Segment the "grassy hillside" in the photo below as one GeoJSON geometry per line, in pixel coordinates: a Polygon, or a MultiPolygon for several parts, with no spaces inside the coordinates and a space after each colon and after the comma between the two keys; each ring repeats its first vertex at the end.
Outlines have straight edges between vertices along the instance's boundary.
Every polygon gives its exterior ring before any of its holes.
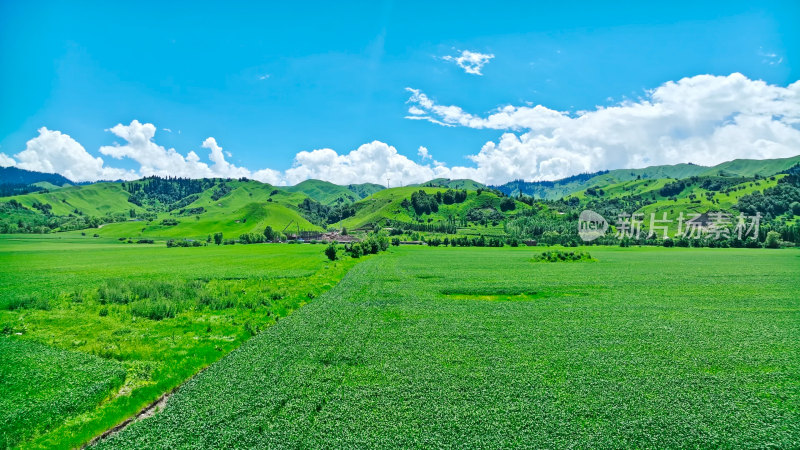
{"type": "Polygon", "coordinates": [[[554,181],[531,182],[517,181],[508,183],[498,188],[509,195],[518,195],[522,194],[532,196],[539,199],[556,200],[594,186],[603,186],[615,184],[637,179],[682,178],[698,175],[706,170],[706,167],[689,164],[679,164],[670,166],[654,166],[642,169],[623,169],[580,175],[554,181]]]}
{"type": "Polygon", "coordinates": [[[375,192],[382,190],[384,187],[380,185],[370,183],[358,184],[353,184],[345,186],[334,184],[326,181],[316,180],[306,180],[294,186],[282,188],[289,192],[301,193],[316,201],[326,205],[330,205],[338,203],[351,203],[367,197],[375,192]]]}
{"type": "Polygon", "coordinates": [[[149,222],[133,221],[105,225],[99,233],[104,236],[164,238],[186,238],[205,239],[210,234],[221,232],[227,237],[234,238],[244,233],[262,233],[267,225],[278,231],[290,227],[285,231],[308,230],[320,230],[320,228],[302,217],[295,206],[305,198],[304,194],[288,192],[269,185],[253,181],[234,181],[226,183],[231,187],[230,193],[214,201],[212,188],[199,195],[198,199],[182,208],[174,211],[159,213],[157,219],[149,222]],[[177,221],[177,225],[170,225],[171,220],[177,221]]]}
{"type": "Polygon", "coordinates": [[[72,184],[73,182],[62,175],[50,173],[45,173],[21,169],[14,167],[0,167],[0,184],[32,184],[44,181],[59,186],[66,184],[72,184]]]}
{"type": "Polygon", "coordinates": [[[710,168],[701,174],[705,175],[745,176],[750,177],[757,175],[764,177],[773,175],[786,170],[795,165],[800,164],[800,155],[794,157],[779,159],[758,160],[750,159],[739,159],[723,163],[710,168]]]}
{"type": "Polygon", "coordinates": [[[498,187],[502,191],[511,195],[526,194],[536,198],[554,200],[579,192],[594,186],[603,187],[638,179],[662,179],[667,178],[682,179],[694,176],[724,175],[730,177],[751,177],[758,175],[764,177],[773,175],[788,169],[800,163],[800,156],[790,158],[763,160],[751,160],[743,159],[727,162],[711,167],[702,166],[691,164],[683,164],[656,166],[639,169],[621,169],[592,174],[581,175],[550,182],[526,182],[514,181],[498,187]]]}
{"type": "MultiPolygon", "coordinates": [[[[436,213],[419,215],[411,208],[403,206],[403,200],[410,200],[412,194],[421,190],[434,196],[437,192],[445,193],[448,189],[443,188],[421,187],[403,187],[387,189],[376,193],[369,198],[353,204],[357,210],[355,215],[333,225],[336,227],[359,228],[389,219],[404,222],[416,222],[420,220],[424,223],[431,223],[452,221],[458,223],[464,218],[470,210],[484,210],[491,209],[499,211],[501,198],[489,191],[483,191],[479,194],[475,191],[468,191],[465,202],[448,205],[440,204],[436,213]]],[[[515,211],[528,206],[515,200],[515,211]]],[[[510,214],[515,214],[512,210],[510,214]]]]}
{"type": "Polygon", "coordinates": [[[656,212],[662,212],[667,209],[676,211],[705,212],[709,210],[731,210],[742,196],[762,191],[768,188],[776,186],[778,181],[786,175],[778,175],[763,179],[733,178],[712,176],[694,177],[682,180],[683,188],[679,193],[665,195],[661,190],[676,181],[671,179],[645,179],[628,181],[585,190],[567,197],[567,199],[574,197],[579,199],[583,202],[608,200],[623,200],[639,198],[652,203],[645,206],[636,211],[645,213],[656,212]]]}
{"type": "MultiPolygon", "coordinates": [[[[501,198],[472,180],[437,179],[424,183],[424,187],[411,186],[387,189],[375,184],[341,186],[318,180],[308,180],[292,187],[277,187],[250,180],[178,180],[144,179],[125,183],[100,183],[84,186],[69,186],[48,191],[5,197],[0,208],[0,232],[19,232],[34,233],[83,229],[103,224],[101,235],[132,238],[180,238],[205,239],[210,234],[221,232],[228,238],[235,238],[244,233],[260,233],[268,226],[278,231],[319,230],[324,226],[360,228],[388,220],[420,224],[450,223],[463,228],[477,222],[484,226],[500,226],[527,206],[500,208],[501,198]],[[421,189],[431,195],[451,189],[469,191],[464,203],[442,204],[438,211],[422,214],[402,202],[421,189]],[[476,219],[464,220],[471,211],[483,211],[487,217],[476,219]]],[[[729,210],[744,195],[774,186],[780,176],[770,179],[772,175],[800,163],[799,157],[770,160],[735,160],[711,168],[689,164],[608,171],[579,175],[552,182],[511,182],[498,188],[512,197],[521,193],[545,200],[571,199],[603,208],[610,201],[613,208],[644,213],[705,212],[709,210],[729,210]],[[685,186],[678,194],[665,194],[661,191],[677,179],[684,180],[685,186]],[[709,188],[708,182],[725,188],[709,188]]]]}
{"type": "Polygon", "coordinates": [[[46,193],[33,193],[12,197],[25,206],[31,208],[35,203],[48,204],[52,206],[52,213],[56,215],[65,215],[76,214],[75,210],[79,210],[80,214],[92,216],[102,216],[115,213],[128,214],[131,209],[144,213],[144,209],[128,202],[129,193],[125,191],[120,183],[112,183],[108,182],[79,186],[70,186],[46,193]]]}
{"type": "Polygon", "coordinates": [[[474,190],[487,187],[483,184],[470,179],[455,179],[437,178],[424,183],[409,186],[438,187],[457,189],[474,190]]]}

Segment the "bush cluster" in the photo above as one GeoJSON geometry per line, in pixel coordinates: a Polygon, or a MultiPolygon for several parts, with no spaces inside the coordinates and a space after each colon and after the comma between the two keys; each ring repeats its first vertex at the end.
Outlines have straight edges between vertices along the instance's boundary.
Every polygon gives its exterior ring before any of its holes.
{"type": "Polygon", "coordinates": [[[587,261],[593,261],[593,259],[588,252],[580,251],[572,251],[552,250],[543,252],[539,255],[536,255],[533,259],[537,262],[564,262],[587,261]]]}

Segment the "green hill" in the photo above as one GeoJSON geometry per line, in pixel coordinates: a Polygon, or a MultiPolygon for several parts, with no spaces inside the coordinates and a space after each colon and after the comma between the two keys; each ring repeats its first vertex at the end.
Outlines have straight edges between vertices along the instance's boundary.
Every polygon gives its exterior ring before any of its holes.
{"type": "MultiPolygon", "coordinates": [[[[449,189],[428,187],[402,187],[388,189],[375,193],[369,198],[355,203],[356,214],[337,223],[333,226],[354,229],[366,227],[389,220],[410,223],[422,223],[433,224],[450,222],[459,226],[468,227],[470,221],[468,217],[471,211],[473,218],[486,216],[496,218],[489,221],[502,222],[504,214],[500,214],[502,198],[490,191],[466,191],[466,198],[461,202],[449,204],[439,203],[435,212],[418,214],[412,205],[412,194],[422,191],[429,195],[444,194],[449,189]]],[[[508,210],[508,215],[512,215],[528,206],[516,200],[506,199],[513,203],[513,209],[508,210]]]]}
{"type": "MultiPolygon", "coordinates": [[[[620,211],[644,213],[730,211],[742,197],[775,186],[784,175],[773,175],[800,164],[799,157],[770,160],[734,160],[711,168],[689,164],[608,171],[579,175],[552,182],[511,182],[492,190],[472,180],[435,179],[421,185],[386,189],[376,183],[342,186],[319,180],[308,180],[292,187],[278,187],[251,180],[145,178],[129,182],[104,182],[95,184],[59,187],[48,181],[38,181],[40,191],[0,198],[0,233],[39,233],[93,229],[92,233],[112,237],[165,239],[174,238],[206,239],[208,235],[221,232],[229,239],[244,233],[261,233],[268,225],[278,232],[318,231],[325,227],[357,229],[393,223],[404,230],[441,232],[444,226],[449,232],[477,234],[506,232],[508,222],[519,219],[521,212],[531,218],[546,209],[547,214],[525,221],[525,226],[539,233],[546,231],[563,233],[565,220],[572,220],[576,207],[589,207],[613,215],[620,211]],[[532,198],[515,198],[519,193],[545,200],[531,206],[532,198]]],[[[781,204],[794,201],[789,193],[780,198],[781,204]]],[[[784,215],[785,204],[773,216],[784,215]]],[[[783,221],[790,224],[794,219],[788,216],[783,221]]]]}
{"type": "Polygon", "coordinates": [[[59,186],[51,183],[47,181],[40,181],[42,182],[37,182],[30,185],[31,186],[39,188],[46,190],[50,190],[50,191],[59,189],[63,187],[72,186],[68,183],[66,183],[62,186],[59,186]]]}
{"type": "Polygon", "coordinates": [[[43,193],[31,193],[12,197],[25,206],[31,208],[35,203],[51,205],[53,214],[60,215],[80,214],[91,216],[103,216],[116,213],[128,214],[131,208],[144,213],[144,209],[128,202],[130,194],[124,190],[121,183],[112,183],[106,182],[80,186],[70,186],[61,188],[54,191],[43,193]]]}
{"type": "Polygon", "coordinates": [[[739,159],[719,164],[710,168],[701,174],[705,175],[741,176],[750,177],[757,175],[764,177],[773,175],[786,170],[796,165],[800,164],[800,155],[794,157],[778,159],[759,160],[751,159],[739,159]]]}
{"type": "Polygon", "coordinates": [[[350,203],[355,202],[385,188],[380,185],[370,183],[358,184],[353,184],[345,186],[338,185],[325,181],[312,179],[304,181],[294,186],[284,188],[286,191],[304,194],[310,198],[325,205],[330,205],[338,203],[350,203]]]}
{"type": "Polygon", "coordinates": [[[66,184],[72,184],[73,182],[62,175],[50,173],[45,173],[21,169],[14,167],[0,167],[0,184],[22,184],[27,185],[44,181],[59,186],[66,184]]]}
{"type": "Polygon", "coordinates": [[[582,174],[560,180],[535,182],[513,181],[497,187],[501,191],[509,195],[527,195],[542,199],[554,200],[580,192],[591,187],[602,187],[639,179],[662,179],[666,178],[681,179],[697,176],[706,175],[737,177],[770,176],[786,170],[800,163],[800,155],[790,158],[763,160],[751,160],[743,159],[730,161],[711,167],[688,164],[653,166],[640,169],[620,169],[589,174],[582,174]]]}
{"type": "Polygon", "coordinates": [[[254,181],[230,181],[225,183],[232,190],[220,198],[214,199],[215,189],[208,189],[199,195],[196,200],[178,209],[159,213],[154,221],[130,221],[105,225],[101,235],[128,237],[167,238],[205,238],[210,234],[221,232],[227,237],[236,237],[244,233],[262,233],[267,225],[278,231],[294,231],[298,229],[308,231],[321,230],[318,226],[312,224],[299,213],[296,205],[306,198],[304,194],[288,192],[272,186],[254,181]]]}
{"type": "Polygon", "coordinates": [[[424,183],[411,185],[408,186],[432,187],[436,187],[471,190],[476,190],[487,186],[483,184],[470,179],[455,179],[437,178],[424,183]]]}

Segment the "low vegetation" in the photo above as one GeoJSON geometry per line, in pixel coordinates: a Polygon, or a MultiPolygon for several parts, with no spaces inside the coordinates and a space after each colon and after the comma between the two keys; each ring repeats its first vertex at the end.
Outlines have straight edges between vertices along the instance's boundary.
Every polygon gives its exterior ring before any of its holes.
{"type": "Polygon", "coordinates": [[[550,250],[541,253],[541,254],[534,256],[533,261],[538,262],[565,262],[588,261],[594,261],[589,252],[583,251],[550,250]]]}
{"type": "Polygon", "coordinates": [[[9,445],[17,442],[27,447],[77,447],[121,421],[255,335],[334,286],[357,260],[328,262],[317,246],[273,245],[184,248],[126,245],[116,240],[55,239],[46,237],[15,238],[0,237],[0,354],[0,386],[3,410],[0,414],[0,437],[9,445]],[[19,399],[40,387],[45,388],[24,402],[19,399]],[[24,384],[25,379],[41,380],[34,384],[24,384]]]}
{"type": "Polygon", "coordinates": [[[282,447],[288,442],[300,447],[445,447],[455,442],[466,447],[569,447],[577,441],[588,447],[684,447],[715,448],[772,446],[789,449],[800,439],[796,381],[800,371],[796,284],[800,263],[797,252],[732,249],[592,248],[597,264],[529,264],[532,249],[443,249],[403,247],[355,266],[337,287],[241,346],[178,391],[159,414],[135,423],[97,446],[102,448],[205,447],[282,447]]]}

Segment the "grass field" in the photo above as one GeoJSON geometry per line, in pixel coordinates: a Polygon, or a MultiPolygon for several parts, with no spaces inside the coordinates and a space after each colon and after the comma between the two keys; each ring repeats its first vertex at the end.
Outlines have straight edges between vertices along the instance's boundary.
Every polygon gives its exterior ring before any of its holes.
{"type": "Polygon", "coordinates": [[[531,261],[541,249],[401,248],[356,265],[334,289],[252,339],[180,388],[161,412],[100,443],[106,448],[260,447],[329,448],[424,447],[648,447],[761,447],[796,448],[800,443],[800,303],[796,292],[800,274],[800,252],[792,250],[617,248],[590,248],[595,262],[552,263],[531,261]]]}
{"type": "Polygon", "coordinates": [[[8,448],[61,421],[65,417],[73,416],[88,412],[107,396],[108,392],[122,385],[126,374],[124,366],[118,362],[80,353],[61,350],[33,342],[0,336],[0,392],[4,394],[0,398],[0,447],[8,448]]]}
{"type": "Polygon", "coordinates": [[[356,261],[349,260],[332,263],[322,254],[323,246],[279,244],[167,248],[162,245],[127,245],[115,240],[16,235],[0,237],[0,351],[4,357],[0,365],[0,448],[20,443],[27,447],[76,447],[120,422],[257,333],[334,286],[356,261]],[[34,389],[35,397],[22,403],[34,389]]]}

